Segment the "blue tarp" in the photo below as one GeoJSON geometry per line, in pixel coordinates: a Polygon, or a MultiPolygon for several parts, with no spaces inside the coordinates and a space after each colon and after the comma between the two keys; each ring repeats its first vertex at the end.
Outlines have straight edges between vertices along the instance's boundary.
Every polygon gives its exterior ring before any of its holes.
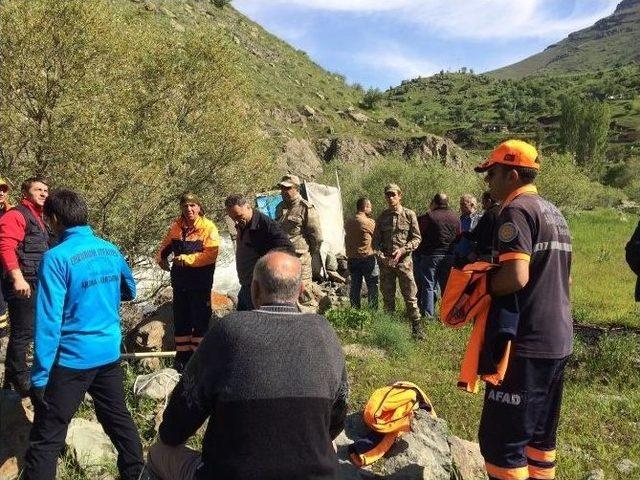
{"type": "Polygon", "coordinates": [[[268,193],[259,194],[256,198],[256,203],[258,210],[273,219],[275,219],[276,213],[276,208],[278,204],[282,201],[282,195],[278,192],[272,192],[268,193]]]}

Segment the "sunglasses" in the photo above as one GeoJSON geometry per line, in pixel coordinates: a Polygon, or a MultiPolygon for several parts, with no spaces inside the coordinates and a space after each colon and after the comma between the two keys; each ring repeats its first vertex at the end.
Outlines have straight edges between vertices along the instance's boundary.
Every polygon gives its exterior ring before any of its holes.
{"type": "Polygon", "coordinates": [[[386,192],[385,195],[385,197],[390,198],[394,197],[398,194],[395,192],[386,192]]]}
{"type": "Polygon", "coordinates": [[[1,192],[5,193],[8,192],[9,188],[7,185],[0,185],[0,192],[1,192]]]}

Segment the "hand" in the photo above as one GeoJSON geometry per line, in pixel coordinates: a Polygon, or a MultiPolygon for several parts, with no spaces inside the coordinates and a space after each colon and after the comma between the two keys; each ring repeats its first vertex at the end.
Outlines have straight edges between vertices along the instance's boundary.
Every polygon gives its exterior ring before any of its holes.
{"type": "Polygon", "coordinates": [[[31,287],[29,283],[23,278],[16,278],[14,281],[14,289],[16,293],[19,297],[27,298],[31,298],[31,287]]]}
{"type": "Polygon", "coordinates": [[[37,408],[42,408],[46,410],[48,409],[48,405],[44,398],[45,391],[45,387],[39,387],[31,386],[29,392],[29,396],[33,405],[34,405],[34,409],[37,408]]]}
{"type": "Polygon", "coordinates": [[[392,261],[394,265],[398,263],[403,255],[404,255],[405,251],[403,248],[399,248],[399,249],[394,250],[392,254],[392,261]]]}
{"type": "Polygon", "coordinates": [[[166,271],[170,271],[170,265],[167,258],[163,258],[159,263],[159,265],[161,269],[166,271]]]}

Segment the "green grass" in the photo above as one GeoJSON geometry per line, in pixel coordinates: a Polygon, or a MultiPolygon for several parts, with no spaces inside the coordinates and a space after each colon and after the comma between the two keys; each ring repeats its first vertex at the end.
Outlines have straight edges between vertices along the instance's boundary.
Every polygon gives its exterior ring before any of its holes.
{"type": "Polygon", "coordinates": [[[610,209],[598,209],[598,210],[568,214],[573,246],[572,284],[572,300],[574,317],[578,323],[605,326],[621,325],[632,327],[640,327],[640,311],[634,301],[635,276],[628,267],[624,258],[624,247],[636,226],[639,218],[635,215],[626,214],[610,209]]]}
{"type": "MultiPolygon", "coordinates": [[[[577,340],[576,353],[567,370],[565,392],[559,436],[559,479],[581,479],[594,468],[603,468],[607,479],[624,479],[615,468],[616,463],[625,458],[638,462],[640,450],[637,440],[640,430],[640,375],[638,371],[638,337],[622,335],[614,337],[604,337],[593,346],[577,340]]],[[[427,340],[415,343],[406,354],[391,356],[383,359],[347,357],[351,388],[351,411],[361,410],[373,390],[396,380],[409,380],[421,386],[432,401],[437,414],[446,420],[454,434],[466,439],[475,440],[482,406],[482,394],[474,395],[463,392],[455,388],[460,361],[470,329],[459,331],[446,328],[433,321],[426,326],[427,340]]],[[[409,333],[409,326],[399,314],[394,320],[409,333]]],[[[381,314],[381,320],[374,316],[372,323],[388,321],[388,316],[381,314]]]]}

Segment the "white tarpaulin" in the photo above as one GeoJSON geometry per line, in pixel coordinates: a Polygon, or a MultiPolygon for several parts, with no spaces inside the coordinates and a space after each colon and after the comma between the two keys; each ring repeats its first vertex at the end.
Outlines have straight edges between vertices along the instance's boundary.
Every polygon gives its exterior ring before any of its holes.
{"type": "Polygon", "coordinates": [[[326,255],[326,251],[330,251],[335,254],[345,254],[343,211],[341,193],[339,188],[314,183],[304,182],[306,197],[315,207],[318,211],[321,225],[323,241],[321,250],[323,254],[323,262],[326,255]]]}

